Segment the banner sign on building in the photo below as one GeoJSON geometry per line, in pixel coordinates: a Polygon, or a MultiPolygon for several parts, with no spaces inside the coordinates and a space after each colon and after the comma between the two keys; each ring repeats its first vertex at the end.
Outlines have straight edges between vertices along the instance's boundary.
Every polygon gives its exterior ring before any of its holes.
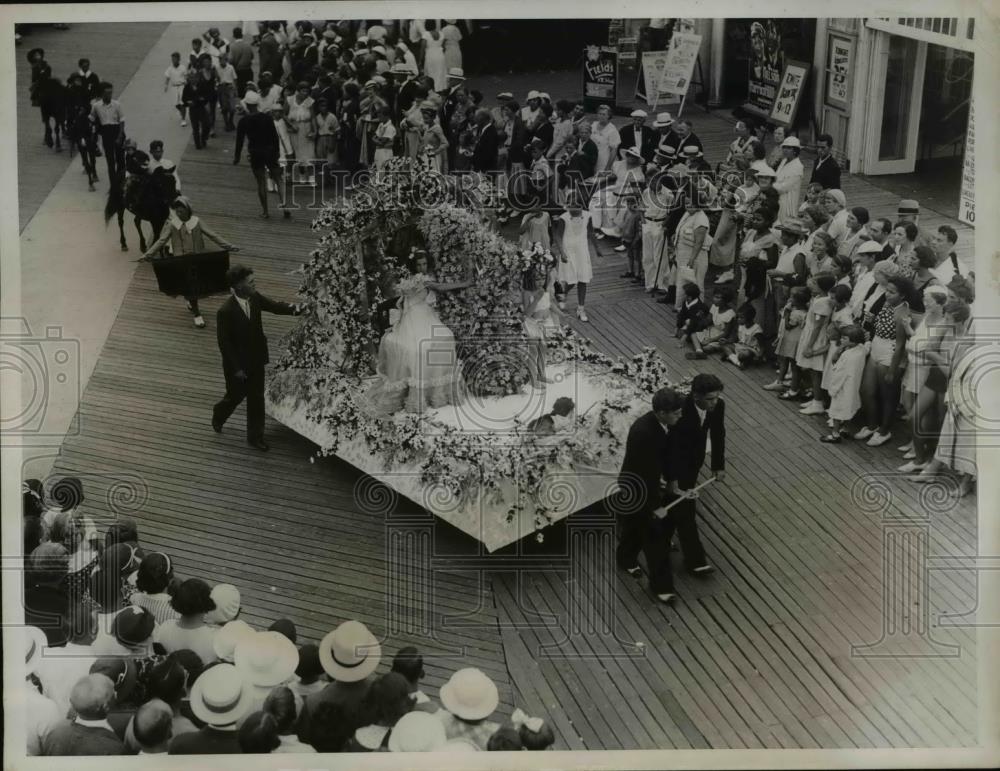
{"type": "Polygon", "coordinates": [[[589,46],[585,51],[583,67],[583,89],[585,110],[592,111],[602,104],[606,104],[614,109],[616,103],[618,58],[617,50],[609,47],[589,46]]]}
{"type": "Polygon", "coordinates": [[[958,218],[962,222],[971,226],[975,226],[975,177],[974,144],[975,137],[974,124],[974,101],[970,98],[967,131],[964,153],[963,168],[958,218]]]}
{"type": "Polygon", "coordinates": [[[701,44],[702,36],[696,34],[675,32],[671,39],[664,70],[659,85],[659,93],[668,94],[678,98],[683,98],[687,93],[701,44]]]}
{"type": "Polygon", "coordinates": [[[804,90],[810,67],[807,63],[789,60],[785,64],[784,71],[775,96],[773,107],[769,117],[774,123],[787,127],[793,124],[804,90]]]}
{"type": "Polygon", "coordinates": [[[827,102],[832,106],[846,109],[849,105],[849,77],[852,64],[853,42],[849,39],[830,35],[829,43],[828,78],[826,96],[827,102]]]}
{"type": "Polygon", "coordinates": [[[743,108],[767,119],[771,114],[784,66],[784,55],[781,29],[777,20],[769,19],[762,21],[754,21],[750,26],[750,50],[748,81],[748,100],[743,108]]]}

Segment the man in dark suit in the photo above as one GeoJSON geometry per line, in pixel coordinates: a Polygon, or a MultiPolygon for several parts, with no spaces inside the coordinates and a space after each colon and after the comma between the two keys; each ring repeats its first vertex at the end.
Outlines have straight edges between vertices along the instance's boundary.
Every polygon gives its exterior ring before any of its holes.
{"type": "Polygon", "coordinates": [[[671,146],[679,156],[684,147],[695,146],[704,153],[704,147],[699,137],[693,133],[690,121],[683,119],[679,119],[670,124],[670,130],[659,139],[658,146],[661,150],[671,146]]]}
{"type": "Polygon", "coordinates": [[[670,513],[664,518],[663,507],[665,500],[664,482],[674,478],[668,466],[671,460],[669,433],[681,418],[684,401],[680,394],[668,387],[654,393],[651,411],[636,420],[630,428],[619,478],[619,491],[613,502],[619,525],[619,541],[616,553],[616,564],[637,579],[642,573],[637,559],[640,551],[645,554],[650,590],[662,603],[671,603],[675,597],[667,547],[670,539],[663,532],[670,513]]]}
{"type": "Polygon", "coordinates": [[[472,170],[490,175],[498,170],[498,159],[499,137],[491,115],[488,110],[481,108],[476,110],[474,118],[477,126],[476,138],[472,158],[472,170]]]}
{"type": "Polygon", "coordinates": [[[631,125],[623,127],[619,133],[621,140],[620,148],[623,150],[635,147],[639,149],[645,163],[651,163],[659,140],[659,134],[644,125],[648,114],[640,108],[629,114],[633,121],[631,125]]]}
{"type": "Polygon", "coordinates": [[[263,438],[264,422],[264,371],[269,359],[267,340],[262,330],[261,312],[266,311],[281,315],[298,315],[295,307],[290,304],[271,300],[256,291],[252,270],[244,266],[233,266],[228,270],[227,279],[233,294],[220,308],[217,315],[218,343],[222,357],[227,390],[222,400],[214,406],[212,428],[219,434],[226,421],[243,400],[247,399],[247,442],[256,449],[263,451],[270,449],[263,438]]]}
{"type": "Polygon", "coordinates": [[[668,519],[672,524],[668,533],[668,539],[676,529],[687,568],[696,575],[703,576],[714,570],[707,562],[698,532],[695,505],[697,480],[710,446],[712,472],[719,483],[725,478],[725,404],[721,397],[723,383],[713,374],[699,374],[693,378],[690,394],[684,402],[682,416],[672,432],[670,470],[673,474],[668,497],[672,500],[683,499],[669,512],[668,519]]]}
{"type": "Polygon", "coordinates": [[[831,154],[833,141],[832,135],[826,134],[820,134],[817,138],[817,157],[809,180],[810,184],[815,182],[821,184],[824,190],[840,189],[841,179],[841,170],[836,160],[831,154]]]}

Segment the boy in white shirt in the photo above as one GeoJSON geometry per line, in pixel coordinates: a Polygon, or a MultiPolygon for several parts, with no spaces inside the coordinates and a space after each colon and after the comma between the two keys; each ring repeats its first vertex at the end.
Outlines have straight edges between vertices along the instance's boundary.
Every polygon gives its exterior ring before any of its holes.
{"type": "Polygon", "coordinates": [[[181,55],[178,51],[171,54],[171,65],[165,72],[165,79],[164,92],[173,91],[175,107],[180,114],[182,120],[181,125],[186,127],[186,107],[183,101],[183,90],[187,80],[188,66],[181,62],[181,55]]]}

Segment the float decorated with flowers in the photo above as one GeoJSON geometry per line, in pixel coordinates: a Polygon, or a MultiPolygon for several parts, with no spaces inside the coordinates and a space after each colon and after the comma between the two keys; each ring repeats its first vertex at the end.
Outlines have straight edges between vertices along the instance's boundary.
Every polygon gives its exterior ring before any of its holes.
{"type": "Polygon", "coordinates": [[[544,334],[544,380],[532,374],[532,361],[542,343],[525,322],[522,306],[526,285],[546,287],[555,260],[538,245],[520,250],[496,231],[490,187],[475,178],[445,178],[398,159],[345,203],[329,204],[314,223],[320,241],[304,265],[298,303],[303,313],[268,377],[267,406],[269,415],[319,445],[317,456],[335,455],[483,543],[491,552],[530,534],[541,540],[543,528],[614,493],[629,425],[649,407],[651,393],[670,383],[663,362],[652,348],[624,361],[605,356],[566,326],[551,324],[544,334]],[[435,326],[426,333],[431,349],[454,353],[455,397],[387,413],[377,408],[371,395],[390,367],[382,343],[408,324],[408,308],[396,300],[420,292],[419,281],[430,287],[435,326]]]}

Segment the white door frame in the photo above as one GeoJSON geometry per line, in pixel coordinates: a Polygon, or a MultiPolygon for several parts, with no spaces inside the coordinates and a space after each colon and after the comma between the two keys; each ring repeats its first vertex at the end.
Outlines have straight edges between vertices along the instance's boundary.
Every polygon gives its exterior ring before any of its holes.
{"type": "Polygon", "coordinates": [[[911,173],[915,168],[923,89],[928,44],[924,41],[917,41],[917,53],[911,91],[905,151],[903,159],[889,160],[879,160],[883,114],[883,106],[891,33],[876,30],[870,69],[871,74],[867,108],[867,129],[864,170],[868,174],[888,174],[911,173]]]}

